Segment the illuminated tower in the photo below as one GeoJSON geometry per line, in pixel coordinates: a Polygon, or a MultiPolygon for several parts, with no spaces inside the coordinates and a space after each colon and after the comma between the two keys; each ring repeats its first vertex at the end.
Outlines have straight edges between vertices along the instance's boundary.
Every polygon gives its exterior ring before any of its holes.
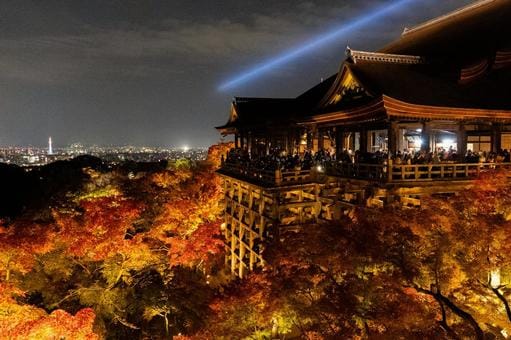
{"type": "Polygon", "coordinates": [[[50,135],[48,142],[48,155],[53,155],[52,143],[52,139],[50,135]]]}

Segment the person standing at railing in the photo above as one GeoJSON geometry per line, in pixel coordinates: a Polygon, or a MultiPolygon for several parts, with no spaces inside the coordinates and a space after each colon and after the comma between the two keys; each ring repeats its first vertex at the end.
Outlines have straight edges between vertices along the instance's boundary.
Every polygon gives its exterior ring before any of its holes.
{"type": "Polygon", "coordinates": [[[436,153],[435,152],[432,158],[432,162],[433,164],[437,164],[441,163],[441,159],[439,155],[436,153]]]}
{"type": "Polygon", "coordinates": [[[465,156],[465,161],[468,163],[478,163],[479,161],[479,156],[471,151],[472,150],[468,150],[466,157],[465,156]]]}

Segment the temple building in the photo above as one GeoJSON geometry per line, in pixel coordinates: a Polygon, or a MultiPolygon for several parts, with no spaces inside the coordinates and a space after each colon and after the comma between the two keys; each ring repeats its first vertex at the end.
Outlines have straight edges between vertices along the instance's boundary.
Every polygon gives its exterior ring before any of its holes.
{"type": "Polygon", "coordinates": [[[217,128],[223,135],[234,135],[235,145],[218,172],[224,179],[226,204],[224,230],[228,248],[226,260],[233,273],[243,277],[246,271],[265,264],[261,253],[267,238],[275,237],[284,228],[338,218],[356,204],[380,207],[397,202],[406,206],[418,206],[422,195],[452,194],[471,185],[482,172],[509,167],[511,143],[511,0],[485,0],[403,31],[401,37],[377,52],[359,51],[347,47],[344,60],[337,73],[295,98],[235,98],[231,106],[228,122],[217,128]]]}

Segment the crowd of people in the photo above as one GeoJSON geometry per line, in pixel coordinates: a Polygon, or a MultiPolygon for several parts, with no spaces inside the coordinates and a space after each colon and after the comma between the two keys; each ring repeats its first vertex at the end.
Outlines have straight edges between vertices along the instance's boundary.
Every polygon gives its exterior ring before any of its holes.
{"type": "Polygon", "coordinates": [[[322,149],[314,153],[308,150],[301,154],[287,154],[280,150],[271,150],[268,154],[262,155],[257,155],[251,154],[245,149],[234,149],[230,150],[227,156],[223,161],[229,164],[236,164],[246,169],[252,168],[256,169],[273,171],[276,170],[288,171],[297,170],[308,170],[315,166],[331,164],[331,162],[346,163],[373,164],[388,164],[390,159],[394,165],[436,164],[460,162],[467,163],[494,163],[510,162],[510,152],[507,150],[501,150],[498,152],[474,152],[470,150],[461,159],[455,150],[451,148],[447,150],[440,148],[434,152],[418,151],[399,151],[394,155],[390,155],[385,151],[367,152],[344,150],[337,158],[335,152],[322,149]]]}

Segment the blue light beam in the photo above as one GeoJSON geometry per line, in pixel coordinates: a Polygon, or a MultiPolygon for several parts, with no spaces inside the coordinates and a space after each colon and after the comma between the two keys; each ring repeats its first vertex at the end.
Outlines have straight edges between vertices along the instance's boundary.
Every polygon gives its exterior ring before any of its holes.
{"type": "Polygon", "coordinates": [[[234,78],[225,82],[219,86],[219,90],[223,91],[233,88],[278,66],[295,59],[300,56],[335,39],[372,21],[383,17],[391,13],[401,7],[416,0],[399,0],[387,5],[381,6],[370,13],[356,18],[350,22],[338,27],[333,30],[322,35],[315,39],[309,41],[302,46],[296,49],[287,51],[274,59],[270,59],[263,63],[255,66],[253,69],[249,70],[234,78]]]}

